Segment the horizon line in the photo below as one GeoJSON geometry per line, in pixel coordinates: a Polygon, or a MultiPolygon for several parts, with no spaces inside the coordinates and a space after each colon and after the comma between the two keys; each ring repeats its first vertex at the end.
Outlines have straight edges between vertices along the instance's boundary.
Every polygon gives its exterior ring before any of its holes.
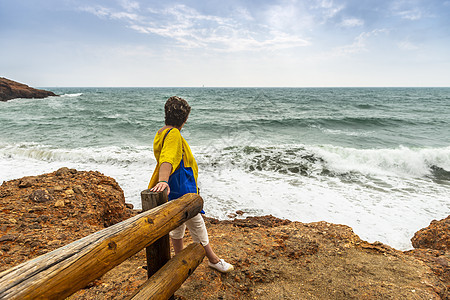
{"type": "Polygon", "coordinates": [[[253,88],[299,88],[359,88],[450,88],[450,84],[449,86],[37,86],[37,88],[200,88],[198,89],[205,88],[235,88],[233,89],[246,88],[250,89],[253,88]]]}

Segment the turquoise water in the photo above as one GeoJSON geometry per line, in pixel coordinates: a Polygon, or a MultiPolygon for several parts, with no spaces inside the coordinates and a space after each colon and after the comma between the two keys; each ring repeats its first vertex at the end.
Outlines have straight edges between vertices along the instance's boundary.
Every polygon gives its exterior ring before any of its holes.
{"type": "Polygon", "coordinates": [[[395,247],[405,249],[410,247],[409,240],[415,231],[429,224],[430,220],[446,217],[450,212],[450,88],[444,88],[240,88],[47,88],[62,96],[43,99],[18,99],[0,104],[0,181],[53,171],[62,166],[74,167],[80,170],[98,170],[117,179],[124,190],[127,200],[139,207],[139,191],[145,189],[155,164],[151,146],[155,131],[163,125],[163,106],[166,99],[174,94],[185,98],[192,106],[191,114],[182,134],[190,144],[200,166],[199,179],[208,215],[226,220],[228,214],[238,209],[247,212],[244,216],[269,214],[303,222],[323,220],[352,226],[357,234],[370,241],[379,240],[395,247]]]}

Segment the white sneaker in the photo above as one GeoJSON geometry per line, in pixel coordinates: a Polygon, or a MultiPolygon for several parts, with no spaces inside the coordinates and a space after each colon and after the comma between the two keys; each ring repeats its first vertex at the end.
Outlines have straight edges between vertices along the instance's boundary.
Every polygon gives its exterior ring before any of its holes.
{"type": "Polygon", "coordinates": [[[233,265],[230,264],[226,262],[222,259],[220,259],[218,263],[214,264],[210,262],[208,262],[209,267],[213,268],[223,273],[227,273],[233,271],[234,269],[233,265]]]}

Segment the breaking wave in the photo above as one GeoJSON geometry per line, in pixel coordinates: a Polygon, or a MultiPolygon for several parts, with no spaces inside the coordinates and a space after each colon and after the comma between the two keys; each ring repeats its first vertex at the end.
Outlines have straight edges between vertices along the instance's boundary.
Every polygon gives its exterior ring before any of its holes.
{"type": "MultiPolygon", "coordinates": [[[[381,175],[412,178],[428,177],[441,181],[450,181],[450,147],[442,148],[416,149],[401,147],[394,149],[358,149],[327,145],[316,146],[296,145],[281,145],[279,146],[232,146],[212,149],[208,147],[196,147],[195,152],[200,168],[206,170],[238,168],[248,172],[255,172],[262,171],[298,176],[318,177],[323,176],[348,176],[348,174],[358,174],[364,176],[376,176],[381,175]]],[[[121,147],[115,146],[66,149],[32,143],[0,145],[0,157],[18,159],[23,158],[51,162],[69,162],[101,164],[124,166],[131,164],[148,164],[154,161],[151,147],[127,146],[121,147]]]]}
{"type": "Polygon", "coordinates": [[[59,96],[61,97],[78,97],[83,95],[83,93],[68,93],[70,94],[65,94],[59,96]]]}
{"type": "Polygon", "coordinates": [[[116,146],[68,149],[60,148],[34,143],[21,143],[12,145],[0,145],[0,157],[4,158],[17,159],[23,158],[49,162],[68,162],[88,164],[104,164],[120,166],[126,166],[133,163],[142,164],[147,164],[153,157],[152,149],[148,147],[120,147],[116,146]]]}
{"type": "Polygon", "coordinates": [[[255,147],[248,146],[242,147],[233,146],[211,151],[207,148],[200,151],[201,155],[200,162],[203,168],[242,168],[250,172],[258,171],[275,172],[286,174],[309,176],[333,176],[346,175],[350,173],[367,176],[376,175],[384,175],[402,177],[433,177],[440,180],[448,180],[450,172],[450,147],[444,148],[416,149],[401,147],[394,149],[355,149],[328,145],[316,146],[308,146],[304,145],[290,146],[277,146],[255,147]]]}

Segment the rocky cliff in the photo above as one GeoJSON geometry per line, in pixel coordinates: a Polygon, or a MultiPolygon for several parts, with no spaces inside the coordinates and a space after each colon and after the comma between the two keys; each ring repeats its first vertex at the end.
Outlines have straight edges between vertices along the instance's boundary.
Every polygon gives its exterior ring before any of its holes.
{"type": "Polygon", "coordinates": [[[43,90],[37,89],[32,88],[24,84],[20,83],[1,77],[0,78],[0,101],[5,101],[17,98],[43,98],[51,96],[58,96],[50,91],[43,90]]]}
{"type": "Polygon", "coordinates": [[[79,172],[74,169],[62,168],[53,173],[36,176],[32,176],[6,182],[0,186],[0,272],[27,260],[55,249],[130,217],[131,211],[126,207],[123,192],[115,180],[105,176],[98,172],[79,172]]]}
{"type": "Polygon", "coordinates": [[[446,287],[447,291],[446,295],[447,299],[450,297],[449,290],[450,292],[450,215],[446,218],[441,220],[433,220],[428,227],[422,229],[415,233],[414,237],[411,240],[413,245],[416,249],[404,252],[422,261],[429,266],[432,271],[438,276],[446,287]]]}
{"type": "MultiPolygon", "coordinates": [[[[425,248],[402,252],[380,243],[369,243],[362,240],[347,226],[324,222],[304,223],[278,219],[270,216],[222,221],[205,218],[212,246],[217,253],[235,266],[235,271],[226,275],[208,268],[206,258],[176,293],[177,299],[447,299],[449,284],[449,251],[439,245],[448,245],[448,229],[445,220],[432,222],[430,231],[422,230],[415,236],[415,240],[430,239],[419,243],[425,247],[434,246],[436,237],[440,240],[436,249],[425,248]],[[445,237],[441,230],[447,231],[445,237]]],[[[0,271],[11,267],[36,256],[55,249],[137,213],[125,204],[122,190],[113,179],[96,172],[82,172],[71,169],[63,168],[56,172],[4,182],[0,187],[0,271]]],[[[73,295],[69,299],[126,299],[146,280],[145,251],[142,251],[73,295]]],[[[191,243],[191,239],[187,233],[185,244],[191,243]]]]}

